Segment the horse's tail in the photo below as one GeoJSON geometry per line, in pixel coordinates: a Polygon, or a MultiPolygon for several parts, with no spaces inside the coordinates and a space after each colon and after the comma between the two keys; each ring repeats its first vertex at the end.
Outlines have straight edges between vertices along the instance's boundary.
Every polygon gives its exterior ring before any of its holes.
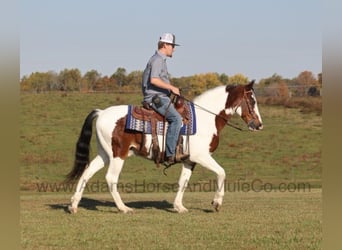
{"type": "Polygon", "coordinates": [[[100,110],[96,109],[89,113],[84,122],[80,135],[76,144],[76,148],[74,164],[73,169],[68,173],[66,177],[66,181],[70,181],[78,179],[83,173],[86,167],[89,163],[90,143],[92,135],[93,120],[97,117],[100,110]]]}

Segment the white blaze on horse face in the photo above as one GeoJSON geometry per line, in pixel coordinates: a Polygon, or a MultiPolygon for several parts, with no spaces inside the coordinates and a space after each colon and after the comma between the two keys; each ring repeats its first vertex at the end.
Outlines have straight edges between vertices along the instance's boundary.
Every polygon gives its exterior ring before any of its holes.
{"type": "Polygon", "coordinates": [[[239,106],[235,109],[235,113],[237,113],[241,118],[242,112],[241,106],[239,106]]]}
{"type": "MultiPolygon", "coordinates": [[[[253,91],[251,97],[252,97],[254,101],[254,105],[253,110],[254,112],[257,116],[261,124],[262,124],[262,122],[261,115],[260,115],[257,103],[256,98],[254,94],[254,92],[253,91]]],[[[234,112],[240,116],[241,118],[242,114],[242,110],[241,106],[239,106],[234,109],[226,109],[226,114],[233,114],[234,112]]]]}
{"type": "Polygon", "coordinates": [[[232,108],[227,108],[229,109],[225,109],[225,114],[228,115],[233,115],[234,113],[234,109],[232,108]]]}
{"type": "Polygon", "coordinates": [[[251,96],[254,100],[255,104],[254,107],[254,111],[258,118],[261,124],[262,124],[262,122],[261,115],[260,115],[257,103],[256,98],[254,94],[254,91],[251,96]]]}

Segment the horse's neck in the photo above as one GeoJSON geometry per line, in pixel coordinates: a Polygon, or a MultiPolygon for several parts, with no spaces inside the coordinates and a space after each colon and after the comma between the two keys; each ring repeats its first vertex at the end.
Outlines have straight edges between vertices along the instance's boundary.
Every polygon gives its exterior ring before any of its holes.
{"type": "Polygon", "coordinates": [[[227,97],[228,93],[225,90],[225,86],[221,86],[214,88],[207,91],[198,96],[194,99],[194,103],[200,107],[204,108],[213,113],[217,114],[223,110],[224,110],[227,97]]]}

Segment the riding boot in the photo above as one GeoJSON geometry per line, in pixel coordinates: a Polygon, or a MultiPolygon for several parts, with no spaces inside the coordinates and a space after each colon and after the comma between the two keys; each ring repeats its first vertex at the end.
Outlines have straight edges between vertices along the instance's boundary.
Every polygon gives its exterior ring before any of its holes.
{"type": "Polygon", "coordinates": [[[174,164],[183,162],[184,161],[189,159],[189,155],[188,154],[184,154],[183,149],[183,137],[180,135],[178,140],[176,148],[176,152],[175,156],[164,157],[167,159],[162,163],[167,167],[167,168],[174,164]]]}
{"type": "Polygon", "coordinates": [[[189,159],[190,155],[186,154],[179,154],[175,156],[166,157],[166,160],[163,162],[164,166],[169,167],[172,165],[186,161],[189,159]]]}
{"type": "Polygon", "coordinates": [[[176,148],[176,152],[175,161],[177,162],[181,162],[188,159],[189,157],[189,155],[188,154],[184,154],[183,147],[183,138],[180,134],[179,136],[176,148]]]}

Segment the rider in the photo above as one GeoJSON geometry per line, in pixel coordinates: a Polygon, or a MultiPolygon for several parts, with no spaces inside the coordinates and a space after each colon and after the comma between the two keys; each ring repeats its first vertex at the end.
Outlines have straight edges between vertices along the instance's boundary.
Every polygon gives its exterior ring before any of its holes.
{"type": "Polygon", "coordinates": [[[172,57],[175,47],[180,45],[175,43],[175,34],[165,33],[159,38],[158,49],[155,53],[149,60],[143,73],[142,90],[144,97],[144,102],[149,104],[153,109],[165,117],[169,124],[166,134],[166,147],[165,151],[166,161],[164,161],[164,165],[168,167],[176,163],[187,159],[190,155],[182,154],[176,154],[176,148],[182,124],[182,117],[176,110],[170,98],[170,94],[172,93],[178,96],[180,95],[180,91],[178,87],[176,87],[170,83],[166,62],[167,57],[172,57]]]}

